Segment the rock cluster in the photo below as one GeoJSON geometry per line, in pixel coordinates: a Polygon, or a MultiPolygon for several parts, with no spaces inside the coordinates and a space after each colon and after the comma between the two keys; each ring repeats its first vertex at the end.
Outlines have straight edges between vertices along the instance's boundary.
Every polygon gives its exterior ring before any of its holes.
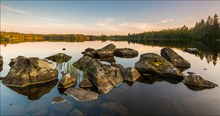
{"type": "MultiPolygon", "coordinates": [[[[107,93],[124,81],[130,81],[130,84],[134,82],[142,75],[148,75],[160,77],[158,80],[148,78],[150,83],[157,81],[165,80],[171,83],[179,82],[183,80],[183,83],[189,88],[193,90],[201,90],[207,88],[213,88],[219,86],[212,82],[206,80],[199,76],[192,73],[191,72],[189,76],[185,76],[177,67],[190,67],[190,63],[180,56],[173,50],[169,48],[163,48],[161,51],[161,56],[157,54],[153,53],[147,53],[140,55],[140,59],[136,62],[134,67],[128,67],[126,68],[119,64],[115,64],[114,56],[129,58],[138,56],[138,51],[128,48],[123,48],[117,49],[115,45],[110,44],[100,49],[87,48],[83,53],[83,57],[73,63],[73,66],[83,71],[84,75],[84,79],[80,82],[79,86],[80,88],[76,88],[70,87],[77,84],[77,78],[70,74],[71,73],[64,74],[59,83],[57,88],[63,88],[65,94],[72,96],[78,100],[93,100],[98,98],[99,94],[96,92],[89,90],[85,90],[85,88],[89,88],[95,86],[100,93],[105,94],[107,93]],[[109,64],[105,64],[100,61],[105,61],[112,62],[109,64]]],[[[31,94],[31,98],[33,96],[31,92],[25,94],[28,90],[21,88],[24,87],[33,88],[32,85],[36,85],[38,87],[39,83],[44,83],[49,82],[53,80],[58,80],[58,72],[55,68],[53,64],[46,60],[33,57],[27,58],[23,56],[19,56],[16,58],[12,58],[10,64],[11,68],[9,72],[2,82],[4,85],[8,86],[12,89],[21,93],[28,96],[31,94]]],[[[60,53],[61,54],[56,54],[47,58],[53,61],[57,62],[65,62],[71,59],[71,56],[60,53]]],[[[102,110],[111,105],[114,106],[114,104],[102,104],[102,110]]],[[[58,97],[53,100],[58,102],[64,100],[58,97]]],[[[0,67],[3,63],[2,58],[0,55],[0,67]]],[[[113,108],[112,109],[120,114],[124,113],[119,112],[113,108]]],[[[120,105],[116,104],[116,107],[122,108],[120,105]]],[[[41,92],[45,94],[45,91],[41,92]]],[[[42,94],[38,95],[42,97],[42,94]]],[[[126,113],[127,111],[124,109],[126,113]]]]}

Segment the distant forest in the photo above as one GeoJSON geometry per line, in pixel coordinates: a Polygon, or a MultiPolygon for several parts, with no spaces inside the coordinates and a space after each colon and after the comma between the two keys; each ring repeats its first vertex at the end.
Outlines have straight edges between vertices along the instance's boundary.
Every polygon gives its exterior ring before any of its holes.
{"type": "Polygon", "coordinates": [[[219,19],[217,14],[215,14],[213,18],[209,16],[206,21],[203,19],[199,22],[197,22],[193,28],[188,28],[188,27],[184,25],[183,27],[171,29],[166,29],[158,31],[145,32],[137,34],[128,34],[127,38],[123,38],[125,39],[133,41],[131,40],[151,39],[149,40],[155,39],[174,40],[178,39],[179,40],[187,40],[185,39],[194,40],[216,40],[220,39],[220,24],[219,19]]]}
{"type": "Polygon", "coordinates": [[[158,31],[154,31],[146,32],[135,34],[130,34],[130,32],[127,36],[121,35],[123,36],[107,36],[103,35],[99,36],[90,35],[76,34],[46,34],[48,35],[42,34],[24,34],[16,32],[2,32],[1,30],[0,38],[0,42],[1,44],[8,43],[16,43],[29,41],[67,41],[80,42],[84,41],[101,40],[105,41],[106,40],[120,40],[139,43],[144,42],[150,40],[202,40],[219,40],[220,38],[220,24],[219,19],[217,14],[215,14],[213,18],[209,16],[206,20],[202,19],[199,23],[198,21],[193,28],[188,28],[188,27],[184,25],[183,27],[171,29],[166,29],[158,31]]]}

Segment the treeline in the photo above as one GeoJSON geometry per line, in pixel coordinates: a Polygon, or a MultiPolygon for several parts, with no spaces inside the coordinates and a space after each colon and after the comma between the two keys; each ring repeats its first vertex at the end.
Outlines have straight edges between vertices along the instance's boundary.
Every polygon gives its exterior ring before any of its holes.
{"type": "Polygon", "coordinates": [[[81,34],[26,34],[14,32],[1,32],[0,37],[0,42],[1,44],[8,43],[16,43],[25,42],[42,41],[58,41],[75,42],[81,42],[85,41],[101,39],[101,36],[89,36],[81,34]]]}
{"type": "Polygon", "coordinates": [[[220,39],[220,24],[219,19],[217,14],[215,14],[213,18],[209,16],[206,21],[203,18],[200,22],[196,23],[194,27],[192,28],[188,28],[188,27],[184,25],[183,27],[171,29],[166,29],[158,31],[145,32],[137,34],[128,34],[128,36],[122,39],[126,40],[125,39],[132,41],[133,40],[142,41],[139,39],[149,39],[154,40],[152,39],[163,40],[184,40],[188,39],[192,40],[215,40],[220,39]]]}

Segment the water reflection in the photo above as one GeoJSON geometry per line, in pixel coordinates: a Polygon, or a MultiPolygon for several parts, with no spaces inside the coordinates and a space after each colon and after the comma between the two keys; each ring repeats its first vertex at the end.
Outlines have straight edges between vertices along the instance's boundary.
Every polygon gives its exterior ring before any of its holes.
{"type": "Polygon", "coordinates": [[[137,81],[143,83],[150,84],[154,84],[156,82],[160,82],[164,81],[168,82],[172,84],[177,84],[183,81],[181,79],[177,79],[169,77],[163,77],[148,75],[143,75],[136,80],[137,81]]]}
{"type": "Polygon", "coordinates": [[[58,81],[59,80],[53,80],[55,81],[51,81],[46,83],[41,84],[31,85],[24,87],[17,87],[7,86],[7,87],[16,92],[22,95],[27,96],[29,100],[37,100],[39,99],[44,95],[50,92],[56,85],[58,81]]]}
{"type": "Polygon", "coordinates": [[[201,60],[205,58],[207,62],[208,63],[212,62],[215,66],[217,63],[219,59],[220,61],[220,41],[199,41],[183,40],[179,41],[177,40],[173,41],[159,40],[146,40],[142,39],[140,40],[132,40],[128,42],[129,44],[132,43],[137,43],[150,46],[170,47],[182,49],[182,50],[186,48],[197,48],[199,50],[199,54],[193,54],[201,59],[201,60]]]}

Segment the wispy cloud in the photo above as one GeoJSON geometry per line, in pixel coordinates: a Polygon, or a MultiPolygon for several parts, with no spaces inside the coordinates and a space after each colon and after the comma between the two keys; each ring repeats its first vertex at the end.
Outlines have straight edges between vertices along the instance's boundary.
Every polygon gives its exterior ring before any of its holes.
{"type": "Polygon", "coordinates": [[[1,6],[1,10],[6,10],[12,12],[23,14],[31,14],[31,13],[23,10],[17,9],[14,8],[9,6],[3,5],[1,3],[0,8],[1,6]]]}
{"type": "Polygon", "coordinates": [[[174,21],[174,19],[170,18],[169,19],[165,19],[161,20],[158,22],[156,23],[166,23],[174,21]]]}
{"type": "Polygon", "coordinates": [[[114,19],[109,17],[106,18],[102,18],[98,19],[95,23],[95,25],[100,26],[104,27],[102,26],[109,26],[107,25],[114,21],[114,19]]]}
{"type": "Polygon", "coordinates": [[[36,17],[39,19],[46,21],[53,21],[51,22],[58,21],[56,19],[45,17],[36,17]]]}

